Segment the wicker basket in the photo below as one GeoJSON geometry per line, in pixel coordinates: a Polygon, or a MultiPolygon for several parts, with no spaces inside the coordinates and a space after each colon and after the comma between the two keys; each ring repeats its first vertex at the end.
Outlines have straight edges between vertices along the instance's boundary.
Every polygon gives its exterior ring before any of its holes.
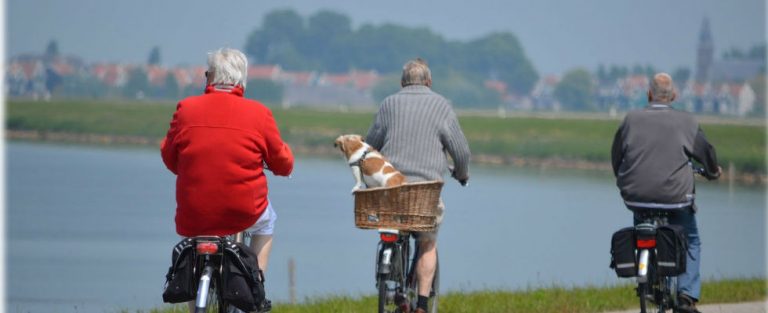
{"type": "Polygon", "coordinates": [[[364,189],[355,192],[355,223],[358,228],[367,229],[387,228],[411,231],[431,231],[435,229],[439,213],[437,209],[440,199],[440,194],[443,184],[442,180],[425,182],[412,183],[394,187],[364,189]]]}

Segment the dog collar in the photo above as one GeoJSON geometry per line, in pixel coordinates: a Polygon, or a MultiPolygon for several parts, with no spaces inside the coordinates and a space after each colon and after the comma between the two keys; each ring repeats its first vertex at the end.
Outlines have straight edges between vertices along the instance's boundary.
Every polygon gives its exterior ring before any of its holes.
{"type": "Polygon", "coordinates": [[[362,162],[371,151],[372,150],[366,149],[365,149],[362,154],[357,160],[353,162],[349,162],[349,165],[350,167],[355,166],[360,166],[362,162]]]}

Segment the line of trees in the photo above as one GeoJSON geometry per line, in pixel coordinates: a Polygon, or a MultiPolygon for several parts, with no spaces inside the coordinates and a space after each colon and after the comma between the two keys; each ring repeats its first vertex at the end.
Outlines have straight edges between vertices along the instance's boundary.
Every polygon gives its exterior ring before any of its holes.
{"type": "Polygon", "coordinates": [[[390,24],[377,25],[365,24],[356,29],[352,28],[351,19],[344,14],[325,10],[319,11],[305,18],[291,9],[271,11],[264,17],[262,25],[251,32],[246,41],[245,51],[251,59],[258,63],[278,64],[287,70],[313,70],[340,73],[353,69],[374,70],[384,74],[397,74],[407,60],[420,57],[428,61],[433,72],[436,91],[443,90],[449,98],[466,98],[467,104],[480,105],[487,101],[499,102],[499,97],[486,92],[483,84],[486,79],[497,79],[505,82],[511,92],[520,95],[528,94],[539,76],[515,35],[508,32],[497,32],[469,41],[450,41],[426,28],[413,28],[390,24]],[[476,90],[473,97],[450,91],[454,88],[465,90],[476,90]]]}

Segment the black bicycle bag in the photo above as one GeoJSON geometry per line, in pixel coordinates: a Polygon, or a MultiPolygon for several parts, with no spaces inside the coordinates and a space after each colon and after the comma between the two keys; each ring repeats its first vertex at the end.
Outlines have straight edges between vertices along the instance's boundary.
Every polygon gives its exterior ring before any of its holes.
{"type": "Polygon", "coordinates": [[[221,277],[222,285],[222,296],[223,300],[241,310],[246,312],[261,311],[265,304],[264,278],[263,273],[259,268],[257,257],[255,253],[248,247],[240,243],[226,242],[222,266],[222,273],[221,277]]]}
{"type": "Polygon", "coordinates": [[[164,290],[162,295],[164,303],[179,303],[194,300],[196,296],[197,282],[194,278],[194,265],[195,267],[193,248],[193,239],[189,238],[185,238],[174,247],[172,254],[172,263],[166,275],[166,280],[164,290]]]}
{"type": "Polygon", "coordinates": [[[621,229],[613,234],[611,242],[611,260],[610,267],[615,270],[618,277],[633,277],[637,275],[638,269],[637,260],[635,251],[636,251],[635,231],[634,227],[627,227],[621,229]]]}
{"type": "Polygon", "coordinates": [[[656,259],[657,270],[660,275],[667,276],[678,276],[686,271],[688,245],[686,233],[684,227],[680,225],[664,225],[657,228],[656,243],[656,259]]]}

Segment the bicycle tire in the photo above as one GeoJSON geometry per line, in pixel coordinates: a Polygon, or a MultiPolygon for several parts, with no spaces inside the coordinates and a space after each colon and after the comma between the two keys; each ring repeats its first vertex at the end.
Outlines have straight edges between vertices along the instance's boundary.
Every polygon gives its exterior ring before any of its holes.
{"type": "Polygon", "coordinates": [[[649,294],[649,285],[646,281],[646,283],[639,283],[637,289],[638,296],[640,303],[640,305],[641,313],[649,313],[648,308],[647,310],[647,305],[649,294]]]}
{"type": "Polygon", "coordinates": [[[215,272],[211,279],[211,282],[208,289],[206,304],[205,308],[195,308],[195,313],[228,313],[239,312],[241,311],[236,311],[234,307],[229,306],[222,298],[221,291],[219,287],[220,283],[219,276],[215,272]]]}
{"type": "Polygon", "coordinates": [[[378,313],[395,313],[399,312],[398,305],[395,300],[395,294],[398,288],[398,282],[387,278],[385,275],[381,275],[377,278],[378,294],[378,313]],[[390,285],[392,286],[390,289],[390,285]]]}

